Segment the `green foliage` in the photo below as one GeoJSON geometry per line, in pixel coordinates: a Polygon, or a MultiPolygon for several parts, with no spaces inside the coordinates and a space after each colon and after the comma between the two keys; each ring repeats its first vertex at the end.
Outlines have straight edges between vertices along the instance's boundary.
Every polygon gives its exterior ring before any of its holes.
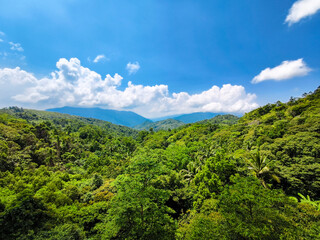
{"type": "Polygon", "coordinates": [[[117,125],[101,120],[76,116],[65,114],[53,112],[33,110],[20,108],[16,107],[10,107],[8,108],[0,109],[0,114],[10,114],[9,118],[12,116],[17,118],[24,119],[32,123],[40,123],[44,121],[48,121],[52,122],[55,126],[61,126],[67,129],[68,133],[75,132],[79,130],[79,128],[83,127],[87,125],[91,125],[98,126],[107,131],[111,134],[115,136],[129,136],[136,137],[138,132],[128,127],[117,125]]]}
{"type": "Polygon", "coordinates": [[[311,200],[309,195],[305,196],[307,197],[304,196],[300,193],[298,193],[298,194],[300,198],[301,203],[305,203],[309,204],[313,206],[319,211],[320,211],[320,201],[313,201],[311,200]]]}
{"type": "Polygon", "coordinates": [[[178,128],[186,124],[182,122],[174,119],[167,119],[165,120],[154,122],[146,122],[142,124],[135,126],[134,128],[138,130],[148,130],[152,128],[154,132],[155,131],[166,130],[178,128]]]}
{"type": "Polygon", "coordinates": [[[195,201],[193,206],[198,210],[202,203],[205,199],[216,198],[220,194],[222,190],[224,185],[228,183],[231,176],[236,173],[236,163],[233,158],[226,157],[224,152],[217,152],[214,157],[210,157],[205,163],[201,170],[195,175],[194,183],[198,192],[194,196],[195,201]]]}
{"type": "Polygon", "coordinates": [[[162,189],[159,181],[159,177],[167,172],[164,167],[160,162],[157,154],[143,151],[137,157],[133,159],[126,173],[119,176],[114,183],[114,187],[118,192],[111,202],[111,207],[108,213],[108,219],[106,225],[105,239],[111,239],[115,238],[120,239],[173,239],[175,225],[169,214],[173,211],[165,205],[169,197],[169,191],[162,189]]]}
{"type": "Polygon", "coordinates": [[[197,123],[205,124],[209,123],[210,124],[217,124],[232,125],[237,123],[239,119],[239,117],[229,114],[225,114],[227,115],[218,115],[210,119],[201,121],[197,123]]]}
{"type": "Polygon", "coordinates": [[[248,168],[252,173],[252,174],[260,180],[262,184],[265,188],[269,188],[268,187],[266,183],[266,178],[269,177],[273,178],[273,179],[279,183],[280,183],[280,179],[274,174],[270,168],[270,163],[271,163],[267,158],[267,157],[262,155],[259,149],[255,149],[255,151],[254,151],[249,154],[250,158],[246,161],[249,167],[248,168]]]}
{"type": "Polygon", "coordinates": [[[35,240],[57,240],[55,239],[64,240],[81,240],[85,239],[85,235],[84,231],[75,224],[62,224],[64,225],[59,225],[50,231],[46,232],[42,232],[39,234],[35,236],[35,240]]]}
{"type": "Polygon", "coordinates": [[[48,214],[47,210],[41,201],[34,197],[32,191],[25,189],[17,195],[17,198],[1,212],[0,219],[0,233],[1,239],[16,239],[19,235],[27,234],[29,230],[37,231],[50,219],[50,215],[48,214]]]}
{"type": "Polygon", "coordinates": [[[199,213],[192,211],[182,217],[179,224],[179,228],[176,234],[176,239],[187,240],[199,240],[197,239],[212,240],[227,239],[223,228],[222,222],[223,218],[220,213],[214,210],[211,210],[210,213],[203,212],[199,213]]]}
{"type": "Polygon", "coordinates": [[[219,199],[220,201],[220,210],[225,219],[225,223],[230,239],[293,239],[301,234],[302,229],[297,228],[296,224],[292,219],[295,203],[279,191],[266,189],[261,186],[259,182],[251,178],[240,178],[239,177],[232,179],[235,183],[224,190],[219,199]]]}
{"type": "Polygon", "coordinates": [[[96,173],[93,177],[92,182],[92,189],[95,190],[100,187],[103,183],[103,180],[101,176],[97,174],[96,173]]]}
{"type": "Polygon", "coordinates": [[[15,107],[0,110],[0,239],[320,239],[320,213],[319,209],[320,187],[320,88],[313,93],[305,94],[303,98],[292,99],[287,103],[269,104],[246,114],[240,119],[231,115],[218,116],[210,120],[186,125],[166,131],[154,129],[138,131],[97,120],[47,112],[23,109],[15,107]]]}

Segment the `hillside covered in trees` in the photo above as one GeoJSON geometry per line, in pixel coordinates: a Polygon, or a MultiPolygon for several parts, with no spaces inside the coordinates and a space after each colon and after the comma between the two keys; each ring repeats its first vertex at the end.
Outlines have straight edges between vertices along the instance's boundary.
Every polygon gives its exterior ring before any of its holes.
{"type": "Polygon", "coordinates": [[[2,110],[0,114],[0,239],[189,239],[320,239],[320,87],[313,93],[305,94],[302,98],[292,99],[287,103],[268,104],[244,115],[239,120],[230,116],[220,118],[225,122],[205,121],[182,126],[177,129],[154,131],[138,131],[97,120],[52,113],[12,108],[2,110]]]}
{"type": "Polygon", "coordinates": [[[131,127],[144,123],[146,121],[151,121],[133,112],[129,111],[120,111],[107,109],[95,108],[88,108],[66,107],[61,107],[63,108],[58,108],[48,109],[45,111],[68,114],[87,118],[92,118],[99,119],[101,120],[110,122],[114,124],[126,126],[131,127]]]}
{"type": "Polygon", "coordinates": [[[138,130],[148,130],[153,129],[154,131],[165,130],[169,130],[181,127],[182,126],[186,124],[182,122],[174,119],[167,119],[162,121],[150,122],[146,121],[145,123],[135,126],[134,128],[138,130]]]}

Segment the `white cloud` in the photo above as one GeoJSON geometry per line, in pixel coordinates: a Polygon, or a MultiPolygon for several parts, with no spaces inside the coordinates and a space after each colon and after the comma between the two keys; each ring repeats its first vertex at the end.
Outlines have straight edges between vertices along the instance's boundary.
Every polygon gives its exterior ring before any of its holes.
{"type": "Polygon", "coordinates": [[[291,25],[298,22],[302,19],[309,16],[313,15],[319,11],[320,9],[320,0],[297,0],[292,6],[289,11],[289,13],[286,18],[285,22],[291,25]]]}
{"type": "Polygon", "coordinates": [[[31,74],[23,70],[22,70],[18,67],[17,67],[13,69],[9,68],[6,68],[0,69],[0,84],[6,84],[11,85],[9,84],[16,85],[21,85],[27,83],[36,83],[37,81],[37,79],[31,74]]]}
{"type": "Polygon", "coordinates": [[[0,38],[0,42],[3,42],[4,40],[0,38]]]}
{"type": "Polygon", "coordinates": [[[96,56],[96,57],[93,61],[94,63],[98,63],[98,62],[103,60],[106,59],[105,55],[100,55],[96,56]]]}
{"type": "Polygon", "coordinates": [[[77,58],[72,58],[69,60],[62,58],[56,64],[57,70],[51,73],[49,77],[37,78],[33,75],[18,68],[12,69],[0,69],[0,84],[7,87],[0,87],[0,99],[2,103],[13,105],[19,105],[23,104],[24,107],[45,108],[67,106],[84,106],[88,107],[95,106],[105,108],[121,110],[131,110],[147,117],[157,117],[175,114],[207,111],[214,112],[223,112],[240,113],[247,112],[259,106],[255,101],[256,97],[254,94],[246,93],[245,88],[241,86],[226,84],[221,87],[215,86],[198,94],[190,94],[186,92],[174,93],[170,94],[169,90],[167,85],[156,85],[152,86],[136,85],[131,82],[122,90],[119,89],[123,78],[118,74],[112,76],[108,74],[104,79],[101,75],[87,68],[83,67],[77,58]],[[9,95],[7,92],[8,87],[12,90],[9,95]],[[1,97],[4,93],[5,97],[1,97]]]}
{"type": "Polygon", "coordinates": [[[6,68],[0,69],[0,105],[1,107],[5,107],[15,105],[17,105],[17,102],[11,97],[14,96],[20,93],[24,92],[25,89],[32,87],[36,84],[38,80],[31,74],[27,72],[22,70],[18,67],[12,69],[10,68],[6,68]]]}
{"type": "Polygon", "coordinates": [[[20,51],[20,52],[24,51],[24,50],[21,45],[20,43],[16,43],[10,42],[8,43],[12,46],[11,47],[10,49],[16,51],[20,51]]]}
{"type": "Polygon", "coordinates": [[[32,89],[28,89],[25,93],[26,94],[19,94],[11,98],[19,102],[23,102],[36,103],[40,101],[49,99],[49,96],[44,95],[37,92],[32,91],[32,89]]]}
{"type": "Polygon", "coordinates": [[[309,68],[303,60],[302,58],[297,60],[291,61],[283,61],[279,66],[272,68],[267,68],[262,71],[261,71],[259,75],[255,76],[251,82],[253,83],[257,83],[268,80],[280,81],[293,78],[295,77],[304,76],[308,74],[312,69],[309,68]]]}
{"type": "Polygon", "coordinates": [[[128,70],[129,75],[135,74],[140,68],[140,66],[138,62],[133,63],[129,62],[126,66],[127,72],[128,70]]]}
{"type": "Polygon", "coordinates": [[[1,31],[0,30],[0,35],[3,36],[5,36],[5,33],[1,31]]]}

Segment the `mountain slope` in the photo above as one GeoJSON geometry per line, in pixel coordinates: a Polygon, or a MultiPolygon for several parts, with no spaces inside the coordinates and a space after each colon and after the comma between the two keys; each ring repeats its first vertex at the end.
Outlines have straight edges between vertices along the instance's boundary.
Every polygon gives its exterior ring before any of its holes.
{"type": "Polygon", "coordinates": [[[44,111],[36,110],[26,109],[15,107],[6,108],[0,109],[0,113],[5,113],[14,117],[24,119],[31,123],[37,124],[37,123],[45,121],[52,121],[52,123],[58,126],[65,127],[69,125],[73,130],[73,131],[77,131],[79,128],[89,124],[90,125],[98,126],[109,131],[113,135],[117,135],[137,137],[138,131],[128,127],[124,126],[117,125],[109,122],[97,119],[92,118],[88,118],[66,114],[53,112],[44,111]]]}
{"type": "Polygon", "coordinates": [[[219,114],[215,113],[207,112],[195,112],[197,113],[184,114],[180,114],[172,115],[164,117],[156,118],[152,118],[151,120],[155,121],[153,122],[169,119],[173,119],[184,122],[185,123],[193,123],[207,119],[210,119],[219,114]]]}
{"type": "Polygon", "coordinates": [[[217,115],[216,113],[204,112],[198,112],[196,113],[186,114],[175,117],[173,117],[173,119],[184,122],[185,123],[193,123],[207,119],[210,119],[216,116],[217,115]]]}
{"type": "Polygon", "coordinates": [[[208,119],[201,121],[200,121],[196,123],[204,124],[208,123],[215,124],[222,124],[231,125],[236,124],[239,119],[239,117],[229,114],[225,114],[227,115],[218,115],[210,119],[208,119]]]}
{"type": "MultiPolygon", "coordinates": [[[[230,126],[222,125],[211,126],[210,121],[206,121],[202,124],[193,124],[176,132],[165,138],[167,142],[161,145],[169,145],[175,143],[182,145],[186,145],[190,144],[190,139],[196,139],[203,144],[202,146],[203,150],[197,149],[203,152],[203,157],[207,159],[216,156],[216,151],[221,151],[227,156],[238,161],[238,166],[240,171],[248,171],[253,168],[248,167],[248,162],[255,156],[259,156],[266,161],[279,177],[280,183],[272,178],[266,178],[267,185],[277,187],[281,186],[285,193],[292,196],[298,196],[297,193],[308,195],[313,199],[320,199],[320,87],[311,94],[305,94],[303,98],[293,98],[287,103],[278,102],[274,104],[268,104],[245,114],[236,124],[230,126]]],[[[197,164],[196,160],[193,164],[197,164]]]]}
{"type": "Polygon", "coordinates": [[[154,131],[165,130],[174,129],[184,125],[186,124],[182,122],[174,119],[168,119],[164,120],[155,122],[146,122],[142,124],[135,126],[134,128],[138,130],[149,130],[151,127],[154,131]]]}
{"type": "Polygon", "coordinates": [[[128,111],[124,111],[110,110],[98,108],[85,108],[67,107],[63,107],[61,108],[57,108],[47,109],[47,111],[54,112],[63,113],[89,118],[93,118],[102,120],[110,122],[114,124],[121,125],[129,127],[133,127],[137,125],[141,124],[149,120],[133,112],[128,111]]]}
{"type": "MultiPolygon", "coordinates": [[[[142,239],[129,234],[132,229],[143,233],[145,226],[140,226],[141,220],[157,226],[146,239],[151,239],[160,232],[171,231],[172,235],[161,239],[174,239],[175,233],[183,239],[211,239],[213,235],[220,239],[248,239],[248,228],[253,238],[262,239],[319,239],[320,203],[320,89],[299,99],[292,99],[287,103],[268,104],[244,115],[236,124],[228,125],[228,121],[235,120],[233,116],[218,116],[210,120],[186,125],[172,131],[141,131],[136,139],[124,136],[114,136],[105,128],[94,125],[106,122],[57,113],[9,108],[0,111],[0,231],[1,239],[102,239],[106,236],[116,239],[142,239]],[[108,226],[122,230],[109,232],[108,226]],[[225,124],[216,124],[218,120],[225,124]],[[92,124],[84,123],[93,120],[92,124]],[[253,211],[248,215],[248,209],[253,211]]],[[[128,128],[107,123],[124,130],[128,128]]]]}

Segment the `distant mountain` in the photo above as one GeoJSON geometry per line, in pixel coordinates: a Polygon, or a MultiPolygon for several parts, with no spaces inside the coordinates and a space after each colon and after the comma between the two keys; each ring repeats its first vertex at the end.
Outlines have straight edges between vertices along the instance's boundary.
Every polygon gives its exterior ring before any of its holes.
{"type": "Polygon", "coordinates": [[[79,128],[88,125],[88,124],[98,126],[104,129],[107,129],[111,135],[130,136],[134,138],[138,136],[138,131],[129,127],[116,125],[109,122],[97,119],[92,118],[88,118],[77,116],[61,113],[45,111],[36,110],[19,108],[20,107],[10,107],[6,108],[0,109],[0,114],[4,113],[12,116],[17,118],[26,119],[29,123],[36,124],[45,121],[49,121],[58,126],[64,127],[70,126],[73,131],[78,131],[79,128]]]}
{"type": "Polygon", "coordinates": [[[168,119],[173,119],[184,122],[185,123],[194,123],[203,120],[212,118],[217,115],[218,115],[217,113],[203,112],[196,112],[198,113],[182,114],[170,115],[170,116],[155,118],[150,119],[155,122],[158,121],[160,121],[168,119]]]}
{"type": "Polygon", "coordinates": [[[210,119],[203,120],[196,123],[204,124],[206,123],[217,124],[221,124],[232,125],[237,123],[239,119],[239,117],[229,114],[225,114],[227,115],[218,115],[210,119]]]}
{"type": "MultiPolygon", "coordinates": [[[[147,121],[141,124],[134,127],[134,129],[141,130],[149,130],[151,127],[155,131],[173,129],[178,128],[182,126],[188,124],[181,121],[180,121],[176,119],[167,119],[165,120],[153,122],[147,121]]],[[[201,121],[196,121],[197,124],[205,124],[209,123],[214,124],[219,124],[232,125],[237,123],[239,119],[239,117],[229,114],[225,114],[227,115],[217,115],[212,118],[203,120],[201,121]]],[[[189,120],[189,121],[197,119],[197,117],[201,117],[210,116],[209,114],[196,114],[192,116],[189,119],[187,115],[191,115],[192,114],[186,114],[186,115],[178,116],[180,117],[186,121],[189,120]]]]}
{"type": "Polygon", "coordinates": [[[163,130],[174,129],[184,125],[186,124],[182,122],[174,119],[168,119],[164,120],[155,122],[145,122],[142,124],[135,126],[134,128],[138,130],[149,130],[151,127],[155,131],[163,130]]]}
{"type": "MultiPolygon", "coordinates": [[[[174,119],[182,122],[187,124],[190,123],[194,123],[211,119],[215,117],[216,116],[233,116],[237,118],[238,120],[238,115],[237,117],[233,115],[221,113],[202,112],[198,112],[194,113],[178,115],[174,115],[163,117],[150,119],[155,122],[156,122],[168,119],[174,119]]],[[[215,120],[216,121],[220,121],[221,119],[221,117],[215,120]]]]}
{"type": "Polygon", "coordinates": [[[193,123],[207,119],[210,119],[218,115],[217,113],[203,112],[196,112],[198,113],[185,114],[175,117],[173,117],[173,119],[181,121],[185,123],[193,123]]]}
{"type": "Polygon", "coordinates": [[[177,114],[175,115],[166,116],[162,117],[155,118],[151,118],[149,119],[154,122],[170,119],[175,119],[173,118],[183,116],[181,114],[177,114]]]}
{"type": "Polygon", "coordinates": [[[124,111],[110,110],[98,108],[87,108],[67,107],[63,107],[61,108],[57,108],[47,109],[46,111],[62,113],[79,116],[83,117],[92,118],[98,119],[110,122],[112,123],[129,127],[133,127],[137,125],[141,124],[147,121],[151,122],[150,120],[143,117],[133,112],[128,111],[124,111]]]}

